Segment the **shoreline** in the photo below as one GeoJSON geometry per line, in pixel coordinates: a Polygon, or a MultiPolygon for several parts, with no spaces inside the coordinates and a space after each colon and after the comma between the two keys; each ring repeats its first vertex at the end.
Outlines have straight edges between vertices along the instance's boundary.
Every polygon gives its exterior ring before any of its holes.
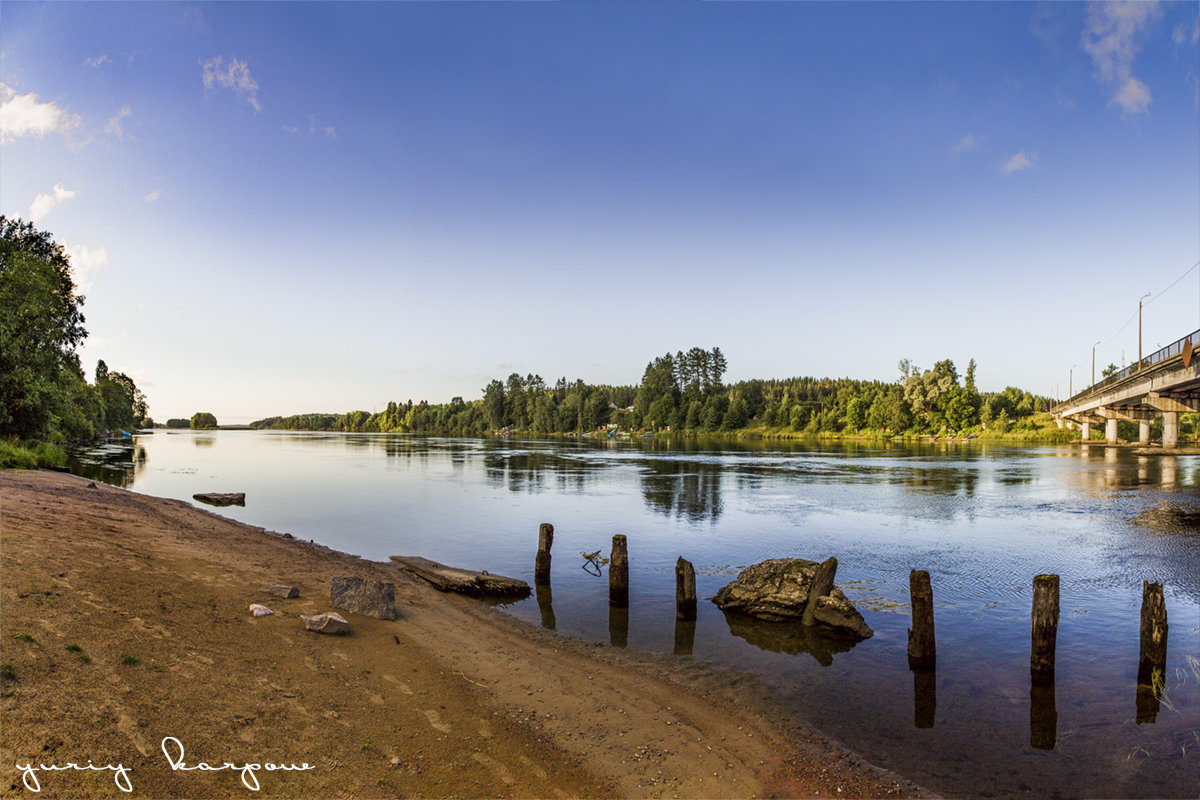
{"type": "MultiPolygon", "coordinates": [[[[309,771],[259,771],[260,795],[317,797],[482,796],[600,797],[925,796],[920,788],[869,763],[785,712],[774,693],[754,678],[678,656],[608,648],[542,630],[470,599],[441,593],[394,568],[232,520],[180,501],[151,497],[58,472],[0,472],[3,497],[0,653],[8,672],[0,695],[2,796],[25,795],[19,764],[91,763],[127,767],[134,796],[222,797],[249,793],[237,771],[175,771],[159,746],[170,736],[187,748],[186,764],[310,763],[309,771]],[[384,621],[343,613],[355,631],[346,638],[304,632],[298,614],[329,610],[329,578],[339,574],[395,583],[398,621],[384,621]],[[298,585],[301,598],[287,601],[264,594],[261,587],[275,583],[298,585]],[[256,619],[247,611],[250,602],[266,604],[276,613],[256,619]]],[[[125,797],[110,771],[41,772],[48,795],[125,797]]]]}

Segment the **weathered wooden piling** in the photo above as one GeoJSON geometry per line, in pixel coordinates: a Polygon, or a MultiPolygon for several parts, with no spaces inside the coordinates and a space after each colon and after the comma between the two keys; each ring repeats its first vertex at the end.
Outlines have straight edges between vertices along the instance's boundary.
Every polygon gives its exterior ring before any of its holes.
{"type": "Polygon", "coordinates": [[[676,603],[678,620],[695,620],[697,613],[697,603],[694,566],[681,556],[677,560],[675,568],[676,584],[676,603]]]}
{"type": "Polygon", "coordinates": [[[1165,683],[1165,672],[1164,667],[1154,664],[1148,660],[1142,660],[1139,665],[1135,699],[1136,714],[1135,719],[1137,724],[1152,724],[1156,722],[1157,714],[1160,710],[1161,698],[1165,683]]]}
{"type": "Polygon", "coordinates": [[[936,651],[933,604],[931,585],[929,574],[927,570],[910,570],[910,589],[912,628],[908,632],[908,652],[910,669],[931,669],[936,661],[936,651]]]}
{"type": "Polygon", "coordinates": [[[1030,669],[1036,672],[1053,672],[1055,665],[1055,655],[1057,628],[1059,616],[1059,575],[1037,575],[1033,581],[1032,621],[1031,628],[1031,654],[1030,669]]]}
{"type": "Polygon", "coordinates": [[[613,536],[609,568],[610,597],[609,601],[611,606],[622,607],[628,607],[629,568],[628,564],[627,541],[625,535],[618,534],[613,536]]]}
{"type": "Polygon", "coordinates": [[[542,523],[539,527],[539,537],[538,548],[535,560],[535,584],[546,584],[550,583],[551,559],[551,551],[554,529],[551,523],[542,523]]]}
{"type": "Polygon", "coordinates": [[[806,602],[801,621],[803,626],[812,626],[816,624],[815,613],[817,602],[820,597],[828,595],[832,589],[837,568],[837,561],[836,557],[831,557],[818,566],[814,575],[806,602]]]}
{"type": "Polygon", "coordinates": [[[1140,661],[1161,667],[1166,665],[1167,640],[1168,634],[1167,615],[1162,583],[1143,581],[1143,599],[1141,609],[1140,650],[1140,661]]]}

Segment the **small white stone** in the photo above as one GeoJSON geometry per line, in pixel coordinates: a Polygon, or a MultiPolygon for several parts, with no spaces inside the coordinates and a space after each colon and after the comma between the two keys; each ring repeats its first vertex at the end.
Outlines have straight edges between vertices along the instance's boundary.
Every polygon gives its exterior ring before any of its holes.
{"type": "Polygon", "coordinates": [[[259,617],[275,613],[269,608],[260,604],[250,604],[249,609],[253,616],[259,617]]]}

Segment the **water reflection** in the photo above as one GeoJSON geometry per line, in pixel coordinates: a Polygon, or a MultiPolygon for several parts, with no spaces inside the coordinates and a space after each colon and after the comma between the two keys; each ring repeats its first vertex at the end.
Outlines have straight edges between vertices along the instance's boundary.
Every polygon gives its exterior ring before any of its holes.
{"type": "Polygon", "coordinates": [[[1165,684],[1165,670],[1163,666],[1155,664],[1147,659],[1143,659],[1139,665],[1137,680],[1135,703],[1136,707],[1136,721],[1138,725],[1155,723],[1160,709],[1161,700],[1165,684]]]}
{"type": "Polygon", "coordinates": [[[721,466],[713,463],[669,460],[658,460],[647,462],[642,478],[642,494],[648,508],[668,516],[687,519],[692,522],[715,521],[719,519],[723,510],[721,498],[721,466]]]}
{"type": "Polygon", "coordinates": [[[138,474],[145,470],[148,460],[147,450],[132,438],[100,444],[68,449],[67,454],[67,466],[73,474],[124,488],[132,486],[138,474]]]}
{"type": "Polygon", "coordinates": [[[1057,713],[1055,693],[1055,674],[1053,670],[1031,670],[1030,704],[1030,745],[1036,749],[1051,750],[1055,748],[1057,732],[1057,713]]]}
{"type": "Polygon", "coordinates": [[[737,612],[723,610],[731,634],[744,640],[762,650],[793,655],[807,653],[823,666],[831,666],[835,654],[848,652],[857,644],[856,640],[831,635],[815,627],[785,622],[770,622],[737,612]]]}
{"type": "Polygon", "coordinates": [[[609,605],[609,630],[610,644],[615,647],[626,648],[628,644],[629,626],[629,606],[617,606],[609,605]]]}
{"type": "Polygon", "coordinates": [[[677,618],[674,631],[674,644],[673,653],[676,655],[685,655],[689,656],[693,654],[696,627],[696,623],[695,619],[687,620],[677,618]]]}
{"type": "Polygon", "coordinates": [[[914,726],[919,729],[930,729],[934,727],[936,712],[936,670],[927,668],[913,668],[914,702],[914,726]]]}
{"type": "Polygon", "coordinates": [[[550,583],[540,583],[536,585],[536,594],[541,620],[542,627],[551,630],[556,630],[557,626],[555,614],[553,608],[553,595],[550,583]]]}

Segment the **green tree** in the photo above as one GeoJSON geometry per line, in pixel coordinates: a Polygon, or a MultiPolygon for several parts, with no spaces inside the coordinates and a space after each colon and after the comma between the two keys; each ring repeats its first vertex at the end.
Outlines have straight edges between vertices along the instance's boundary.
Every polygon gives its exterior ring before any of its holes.
{"type": "MultiPolygon", "coordinates": [[[[74,416],[83,378],[75,350],[86,336],[81,296],[76,296],[68,259],[61,245],[54,242],[49,233],[36,230],[32,224],[0,215],[0,434],[29,440],[51,438],[64,433],[60,422],[74,416]]],[[[87,431],[65,431],[69,434],[87,431]]]]}
{"type": "Polygon", "coordinates": [[[193,429],[213,429],[218,427],[217,420],[214,415],[208,412],[197,412],[191,417],[190,426],[193,429]]]}
{"type": "Polygon", "coordinates": [[[846,409],[846,420],[849,427],[855,430],[861,429],[866,425],[868,408],[861,397],[853,397],[847,402],[846,409]]]}
{"type": "Polygon", "coordinates": [[[134,428],[146,415],[147,407],[144,395],[137,387],[133,380],[123,373],[109,371],[103,360],[98,362],[95,377],[95,388],[99,395],[103,408],[104,425],[109,430],[126,430],[134,428]]]}

